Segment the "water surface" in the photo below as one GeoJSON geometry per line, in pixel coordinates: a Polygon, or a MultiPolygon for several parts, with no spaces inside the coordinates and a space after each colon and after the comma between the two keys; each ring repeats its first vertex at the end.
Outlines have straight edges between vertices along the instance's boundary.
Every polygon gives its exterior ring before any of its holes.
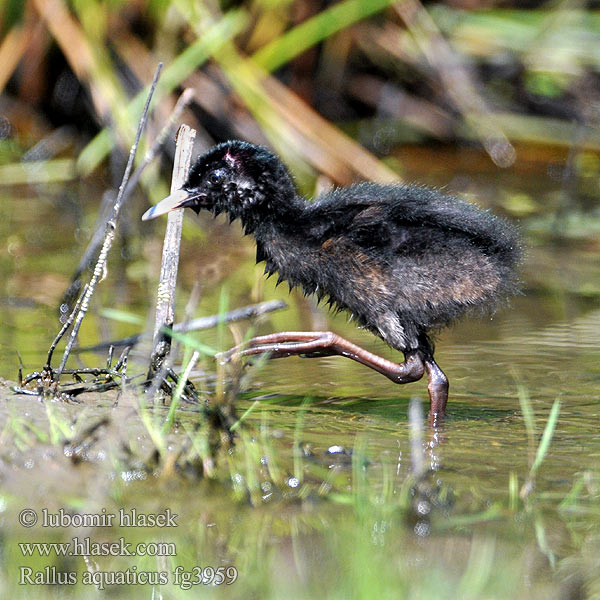
{"type": "MultiPolygon", "coordinates": [[[[597,214],[591,202],[566,197],[555,174],[564,156],[539,161],[530,149],[514,169],[500,173],[476,153],[450,154],[444,151],[406,150],[399,154],[408,178],[446,188],[520,222],[527,250],[522,270],[523,292],[490,317],[463,321],[438,337],[436,359],[451,381],[449,416],[442,432],[425,431],[428,493],[413,487],[412,495],[424,494],[424,515],[401,508],[412,464],[407,409],[413,396],[427,404],[426,382],[397,386],[378,374],[343,358],[276,360],[254,370],[237,402],[238,416],[251,407],[243,428],[245,438],[231,451],[235,465],[247,463],[249,471],[218,476],[219,484],[116,469],[108,458],[123,439],[135,439],[141,454],[152,445],[131,398],[112,409],[113,397],[86,397],[83,405],[52,405],[75,429],[107,413],[113,425],[99,441],[89,462],[74,469],[57,444],[28,444],[14,434],[16,422],[27,421],[47,430],[49,409],[34,398],[14,397],[4,388],[2,412],[6,426],[3,477],[11,514],[24,503],[113,509],[124,504],[148,508],[168,506],[184,515],[176,539],[186,552],[239,567],[241,581],[221,593],[301,597],[313,597],[318,590],[333,598],[377,594],[388,594],[393,581],[400,597],[466,597],[478,589],[492,597],[576,597],[582,588],[591,594],[599,584],[593,550],[600,540],[599,414],[600,410],[600,264],[598,260],[597,214]],[[513,492],[524,484],[550,410],[558,397],[561,409],[551,445],[535,481],[534,501],[523,504],[513,492]],[[528,439],[518,390],[531,403],[537,436],[528,439]],[[269,449],[277,461],[281,479],[276,483],[263,460],[269,449]],[[381,577],[361,576],[361,563],[381,569],[381,577]],[[253,472],[261,491],[242,498],[253,472]]],[[[3,190],[0,205],[0,337],[0,376],[15,381],[21,355],[26,372],[41,368],[49,344],[58,329],[57,307],[92,229],[102,186],[3,190]]],[[[339,315],[331,315],[307,299],[263,279],[261,266],[255,266],[253,242],[221,219],[200,218],[186,224],[178,313],[182,314],[195,280],[202,285],[196,315],[216,314],[224,288],[231,308],[265,299],[283,298],[290,306],[257,324],[257,332],[328,328],[395,361],[401,356],[339,315]]],[[[140,223],[143,201],[137,200],[126,223],[131,237],[113,249],[108,277],[101,285],[81,334],[82,345],[135,333],[140,327],[106,319],[99,314],[102,307],[116,307],[149,319],[158,268],[163,222],[140,223]]],[[[194,382],[212,396],[214,364],[206,359],[194,373],[194,382]]],[[[207,345],[229,347],[234,337],[209,330],[198,336],[207,345]]],[[[173,436],[173,445],[196,417],[188,411],[173,436]]],[[[147,349],[133,354],[131,369],[143,372],[147,349]]],[[[77,359],[95,367],[105,359],[89,352],[77,359]]],[[[6,527],[15,538],[24,533],[11,521],[6,527]]]]}

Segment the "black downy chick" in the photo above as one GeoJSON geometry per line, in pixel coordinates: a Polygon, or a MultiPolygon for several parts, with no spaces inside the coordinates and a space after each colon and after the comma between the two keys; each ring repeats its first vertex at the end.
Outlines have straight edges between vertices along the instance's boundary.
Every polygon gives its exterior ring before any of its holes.
{"type": "Polygon", "coordinates": [[[266,149],[237,140],[219,144],[195,161],[185,186],[147,211],[142,217],[145,221],[179,207],[228,213],[231,221],[239,218],[246,234],[253,234],[257,247],[257,262],[266,261],[265,273],[279,272],[279,279],[302,288],[305,293],[325,297],[332,306],[350,312],[359,324],[404,354],[405,362],[397,364],[374,354],[330,332],[284,332],[253,338],[244,349],[232,349],[244,356],[268,352],[272,358],[294,355],[315,356],[343,355],[372,368],[399,384],[419,380],[427,371],[432,423],[444,416],[448,394],[448,380],[434,360],[430,334],[456,320],[466,312],[479,309],[493,310],[499,300],[516,291],[515,269],[520,257],[517,231],[505,221],[466,202],[425,187],[363,183],[335,189],[309,203],[297,193],[292,178],[279,158],[266,149]]]}

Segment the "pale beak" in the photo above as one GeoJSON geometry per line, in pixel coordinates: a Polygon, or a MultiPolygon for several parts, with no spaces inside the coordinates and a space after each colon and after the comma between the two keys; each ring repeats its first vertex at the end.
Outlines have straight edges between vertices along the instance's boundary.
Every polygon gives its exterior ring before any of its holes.
{"type": "Polygon", "coordinates": [[[177,190],[146,211],[142,216],[142,220],[146,221],[169,212],[172,210],[185,207],[189,201],[194,200],[197,196],[182,188],[182,189],[177,190]]]}

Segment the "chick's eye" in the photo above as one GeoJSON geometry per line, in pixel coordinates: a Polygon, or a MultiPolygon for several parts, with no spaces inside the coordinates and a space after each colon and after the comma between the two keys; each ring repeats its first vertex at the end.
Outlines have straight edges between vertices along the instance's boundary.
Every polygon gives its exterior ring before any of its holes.
{"type": "Polygon", "coordinates": [[[214,171],[209,174],[208,179],[210,183],[214,185],[220,183],[223,179],[223,173],[219,171],[214,171]]]}

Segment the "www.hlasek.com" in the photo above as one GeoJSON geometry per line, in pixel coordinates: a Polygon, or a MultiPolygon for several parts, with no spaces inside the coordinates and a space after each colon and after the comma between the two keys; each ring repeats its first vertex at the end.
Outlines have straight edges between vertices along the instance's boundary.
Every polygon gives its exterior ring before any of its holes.
{"type": "Polygon", "coordinates": [[[141,542],[135,545],[125,541],[122,536],[115,542],[94,542],[88,537],[81,538],[73,537],[70,542],[57,543],[43,542],[19,542],[19,547],[23,556],[48,556],[52,555],[61,556],[177,556],[176,544],[171,542],[141,542]]]}
{"type": "Polygon", "coordinates": [[[81,585],[94,585],[100,590],[104,590],[107,586],[130,585],[166,585],[170,582],[184,590],[188,590],[195,586],[204,585],[230,585],[234,583],[239,575],[235,566],[213,568],[209,566],[203,567],[197,566],[187,570],[182,566],[177,566],[171,571],[140,571],[134,566],[122,571],[85,571],[80,574],[75,571],[59,571],[53,566],[48,566],[41,570],[34,570],[30,567],[20,566],[19,585],[76,585],[78,581],[78,576],[81,575],[81,585]]]}

